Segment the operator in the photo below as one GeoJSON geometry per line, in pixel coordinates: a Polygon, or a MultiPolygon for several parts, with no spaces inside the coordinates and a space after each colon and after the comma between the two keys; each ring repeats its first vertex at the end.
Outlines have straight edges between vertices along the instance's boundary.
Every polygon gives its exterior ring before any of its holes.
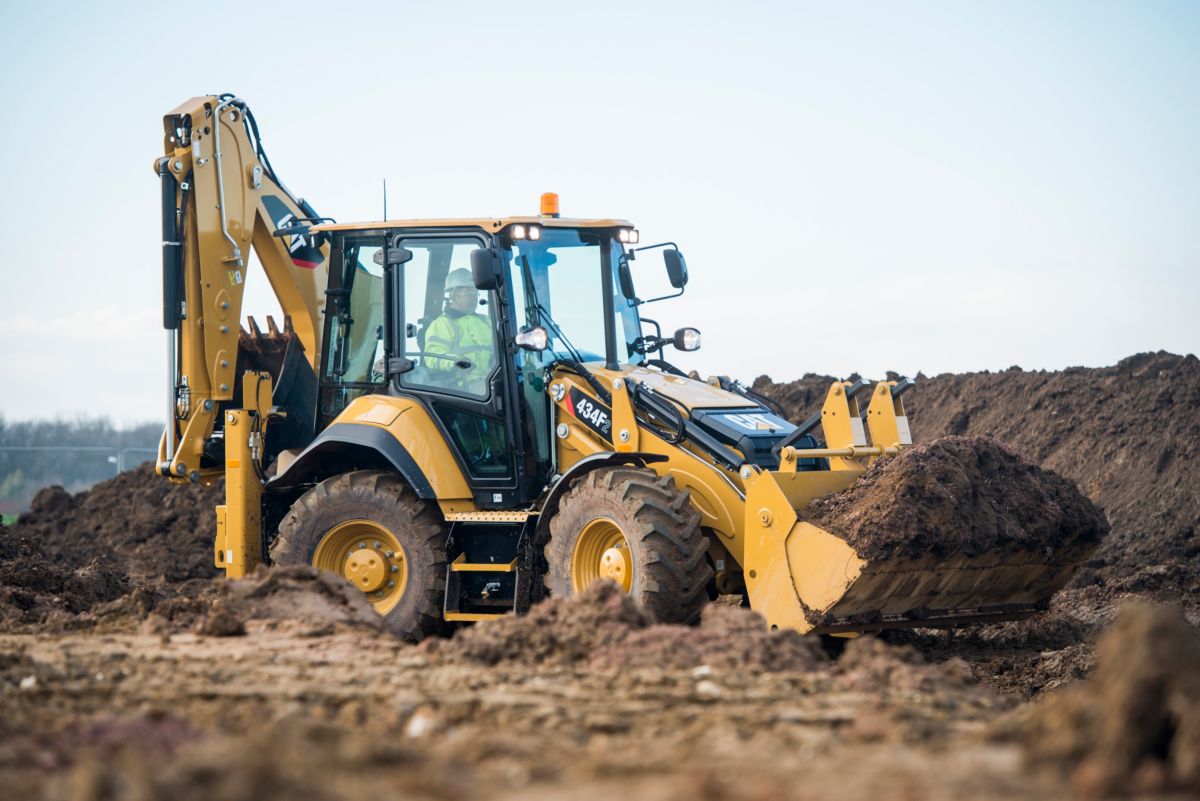
{"type": "Polygon", "coordinates": [[[461,390],[477,395],[486,395],[486,381],[494,365],[493,331],[488,318],[475,312],[479,304],[479,295],[469,270],[461,268],[450,271],[445,284],[445,302],[443,314],[430,323],[425,334],[424,349],[427,353],[446,354],[454,358],[444,359],[424,356],[424,366],[429,369],[438,385],[461,390]],[[470,367],[465,368],[454,365],[457,358],[470,361],[470,367]]]}

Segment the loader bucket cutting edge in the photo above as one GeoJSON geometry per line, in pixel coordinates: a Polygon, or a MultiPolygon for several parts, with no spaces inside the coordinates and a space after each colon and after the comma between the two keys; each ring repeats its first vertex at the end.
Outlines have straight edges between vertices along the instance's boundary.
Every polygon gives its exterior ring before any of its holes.
{"type": "Polygon", "coordinates": [[[842,538],[811,523],[799,519],[798,514],[813,498],[848,487],[859,475],[851,470],[807,473],[763,473],[747,489],[745,575],[752,608],[763,614],[771,628],[792,628],[802,632],[856,631],[893,627],[951,625],[960,622],[1022,618],[1047,605],[1051,596],[1069,580],[1091,551],[1087,545],[1050,552],[1025,549],[993,551],[971,556],[962,553],[864,558],[842,538]]]}

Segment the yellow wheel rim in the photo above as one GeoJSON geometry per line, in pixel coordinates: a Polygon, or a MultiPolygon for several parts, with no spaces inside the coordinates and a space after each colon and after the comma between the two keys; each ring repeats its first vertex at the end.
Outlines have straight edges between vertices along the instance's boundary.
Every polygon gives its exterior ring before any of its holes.
{"type": "Polygon", "coordinates": [[[615,581],[625,592],[629,592],[632,585],[633,564],[628,543],[617,524],[609,518],[597,518],[587,523],[579,534],[572,554],[571,573],[573,592],[580,592],[597,580],[608,579],[615,581]]]}
{"type": "Polygon", "coordinates": [[[403,596],[408,579],[408,562],[407,555],[396,536],[383,525],[370,520],[350,520],[334,526],[322,538],[313,554],[313,567],[340,575],[362,592],[378,613],[384,614],[394,608],[403,596]]]}

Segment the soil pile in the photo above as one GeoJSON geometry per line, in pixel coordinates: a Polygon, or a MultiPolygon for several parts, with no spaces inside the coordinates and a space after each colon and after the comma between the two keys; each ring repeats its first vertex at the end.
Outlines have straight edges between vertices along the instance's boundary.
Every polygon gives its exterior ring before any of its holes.
{"type": "Polygon", "coordinates": [[[212,558],[212,538],[215,531],[215,506],[222,501],[223,483],[207,488],[200,485],[173,485],[146,464],[72,496],[58,485],[40,491],[34,498],[29,512],[20,516],[15,527],[21,537],[34,543],[50,559],[68,566],[80,566],[96,560],[139,581],[160,580],[172,583],[218,575],[212,558]]]}
{"type": "Polygon", "coordinates": [[[630,633],[620,641],[598,650],[590,657],[589,666],[598,669],[637,668],[688,669],[706,666],[715,670],[761,672],[810,671],[823,667],[826,660],[815,641],[790,630],[771,632],[760,615],[747,609],[721,604],[710,604],[703,609],[699,626],[657,624],[630,633]]]}
{"type": "Polygon", "coordinates": [[[1071,774],[1076,789],[1088,796],[1180,790],[1200,793],[1200,635],[1176,608],[1139,603],[1125,607],[1097,647],[1098,667],[1086,683],[1046,697],[1021,728],[1031,763],[1049,765],[1071,774]]]}
{"type": "Polygon", "coordinates": [[[340,626],[363,626],[382,631],[381,619],[359,591],[337,576],[305,566],[278,567],[271,569],[260,566],[253,575],[244,580],[234,582],[215,580],[216,595],[197,627],[199,632],[212,636],[234,636],[246,633],[246,623],[259,622],[272,629],[286,627],[298,628],[303,636],[316,636],[332,633],[340,626]]]}
{"type": "MultiPolygon", "coordinates": [[[[1004,371],[917,377],[917,386],[904,397],[915,438],[924,443],[948,435],[989,436],[1008,444],[1035,462],[1077,483],[1086,495],[1104,509],[1113,530],[1074,583],[1076,587],[1100,587],[1109,602],[1119,593],[1138,593],[1200,607],[1200,454],[1193,445],[1200,440],[1200,359],[1162,352],[1134,355],[1111,367],[1026,372],[1016,367],[1004,371]]],[[[780,403],[793,421],[800,421],[819,410],[833,377],[809,374],[794,382],[774,385],[766,375],[754,381],[753,388],[780,403]]]]}
{"type": "Polygon", "coordinates": [[[760,616],[745,609],[713,604],[706,607],[699,626],[652,624],[648,614],[612,582],[598,582],[577,596],[547,599],[522,617],[505,617],[458,631],[452,640],[426,640],[418,648],[446,661],[460,660],[492,665],[504,662],[541,666],[570,666],[600,669],[619,668],[691,669],[706,666],[713,669],[755,672],[804,671],[815,669],[825,661],[816,643],[793,632],[769,632],[760,616]]]}
{"type": "Polygon", "coordinates": [[[946,556],[957,553],[975,557],[993,551],[1056,551],[1094,547],[1109,530],[1102,512],[1070,483],[1051,471],[1043,470],[997,442],[988,438],[949,437],[907,449],[893,457],[881,459],[848,490],[812,502],[803,517],[847,540],[863,558],[946,556]]]}
{"type": "Polygon", "coordinates": [[[992,688],[1009,695],[1028,698],[1084,678],[1095,666],[1094,641],[1099,632],[1099,625],[1083,622],[1063,609],[1064,592],[1052,600],[1050,610],[1033,618],[949,631],[921,630],[900,630],[887,632],[880,636],[893,645],[913,645],[930,660],[961,659],[972,665],[976,675],[992,688]]]}
{"type": "Polygon", "coordinates": [[[33,624],[52,618],[84,613],[96,606],[124,595],[131,587],[126,574],[96,559],[80,564],[66,563],[49,556],[38,541],[19,536],[15,528],[0,526],[0,624],[33,624]]]}
{"type": "Polygon", "coordinates": [[[886,688],[906,693],[921,692],[934,694],[974,687],[978,684],[966,663],[961,660],[953,659],[939,663],[929,663],[917,649],[900,645],[888,645],[876,637],[862,636],[848,642],[843,653],[836,663],[834,686],[840,689],[870,693],[886,688]]]}

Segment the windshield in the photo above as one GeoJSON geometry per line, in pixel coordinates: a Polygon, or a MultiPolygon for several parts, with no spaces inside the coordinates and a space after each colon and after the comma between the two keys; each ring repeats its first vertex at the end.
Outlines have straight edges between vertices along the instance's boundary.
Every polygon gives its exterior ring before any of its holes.
{"type": "Polygon", "coordinates": [[[605,357],[604,307],[601,282],[607,279],[614,294],[615,330],[617,334],[617,357],[622,362],[639,363],[644,357],[632,350],[632,344],[640,335],[637,313],[619,292],[616,277],[616,265],[623,251],[607,231],[592,231],[544,227],[539,240],[519,240],[512,243],[506,255],[512,275],[517,324],[523,331],[540,325],[550,334],[550,344],[542,359],[547,362],[554,358],[577,358],[581,361],[603,361],[605,357]],[[609,248],[609,274],[603,275],[603,248],[609,248]]]}

